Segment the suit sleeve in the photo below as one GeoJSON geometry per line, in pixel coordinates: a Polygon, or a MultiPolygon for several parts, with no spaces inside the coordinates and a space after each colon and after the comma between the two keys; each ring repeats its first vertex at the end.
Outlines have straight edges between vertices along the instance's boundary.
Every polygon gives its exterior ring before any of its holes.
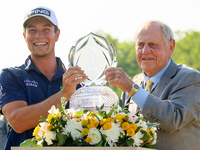
{"type": "Polygon", "coordinates": [[[160,97],[159,98],[154,96],[150,94],[147,98],[142,112],[146,119],[150,121],[151,122],[160,122],[160,127],[164,130],[165,130],[169,132],[173,132],[180,129],[190,125],[200,123],[200,74],[198,71],[192,70],[183,70],[178,73],[165,88],[164,91],[159,91],[162,93],[160,97]]]}

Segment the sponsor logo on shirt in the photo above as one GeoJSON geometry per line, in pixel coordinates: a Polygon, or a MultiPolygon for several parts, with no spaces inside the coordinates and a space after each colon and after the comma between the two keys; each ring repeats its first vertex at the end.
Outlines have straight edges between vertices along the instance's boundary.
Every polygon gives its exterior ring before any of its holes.
{"type": "Polygon", "coordinates": [[[24,81],[27,87],[29,86],[34,87],[38,87],[38,82],[37,82],[34,80],[32,81],[28,79],[24,80],[24,81]]]}

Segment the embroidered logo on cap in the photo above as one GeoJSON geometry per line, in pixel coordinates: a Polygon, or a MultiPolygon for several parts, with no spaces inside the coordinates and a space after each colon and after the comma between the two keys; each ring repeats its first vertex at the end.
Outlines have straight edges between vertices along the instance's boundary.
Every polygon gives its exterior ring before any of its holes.
{"type": "Polygon", "coordinates": [[[41,8],[39,8],[32,10],[32,12],[27,16],[29,17],[33,15],[40,14],[42,14],[50,17],[51,16],[51,12],[49,10],[41,8]]]}

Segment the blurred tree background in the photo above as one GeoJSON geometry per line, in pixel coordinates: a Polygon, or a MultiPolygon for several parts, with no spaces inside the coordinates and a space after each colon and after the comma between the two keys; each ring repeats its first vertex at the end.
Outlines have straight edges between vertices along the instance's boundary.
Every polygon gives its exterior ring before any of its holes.
{"type": "MultiPolygon", "coordinates": [[[[175,61],[177,63],[185,64],[200,71],[200,63],[197,62],[200,60],[200,32],[194,31],[188,31],[184,32],[182,31],[178,31],[174,33],[176,42],[175,50],[173,55],[172,57],[175,61]]],[[[119,42],[118,39],[111,37],[111,35],[99,31],[98,33],[106,38],[108,42],[113,44],[117,52],[117,59],[118,63],[117,67],[121,67],[127,74],[130,78],[133,78],[136,74],[141,73],[141,69],[139,67],[137,63],[135,51],[135,42],[133,41],[129,41],[119,42]]],[[[121,95],[121,91],[118,87],[114,86],[116,87],[111,87],[117,94],[120,99],[121,95]]]]}

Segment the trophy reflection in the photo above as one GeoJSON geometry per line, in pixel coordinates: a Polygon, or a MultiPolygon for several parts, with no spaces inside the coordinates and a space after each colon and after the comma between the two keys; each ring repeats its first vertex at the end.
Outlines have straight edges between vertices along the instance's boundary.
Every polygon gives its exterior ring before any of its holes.
{"type": "Polygon", "coordinates": [[[69,55],[69,64],[70,66],[74,66],[78,65],[81,69],[85,71],[85,73],[88,77],[88,79],[81,83],[82,87],[79,89],[71,96],[70,101],[70,108],[77,109],[86,109],[91,111],[95,111],[96,110],[96,106],[101,107],[104,103],[104,110],[110,110],[110,109],[113,104],[118,102],[118,97],[116,93],[110,88],[106,86],[105,76],[104,73],[107,68],[112,67],[116,67],[117,65],[116,56],[116,52],[114,47],[111,43],[110,45],[105,38],[99,35],[92,33],[90,33],[77,41],[76,45],[71,48],[69,55]]]}

